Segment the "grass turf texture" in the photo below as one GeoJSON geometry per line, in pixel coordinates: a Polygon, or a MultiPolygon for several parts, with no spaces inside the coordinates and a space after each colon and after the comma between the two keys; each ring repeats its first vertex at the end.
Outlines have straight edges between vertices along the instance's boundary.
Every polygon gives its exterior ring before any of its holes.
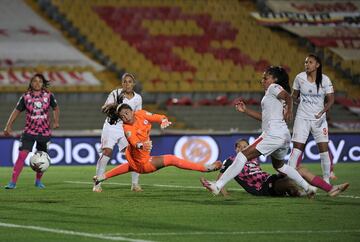
{"type": "MultiPolygon", "coordinates": [[[[114,241],[144,240],[151,241],[295,241],[360,241],[360,182],[358,174],[360,164],[337,164],[335,171],[339,179],[333,183],[350,182],[352,186],[341,196],[331,199],[321,190],[313,201],[306,198],[281,198],[255,197],[242,190],[230,190],[241,188],[232,180],[228,186],[232,198],[214,197],[200,186],[199,177],[203,175],[207,178],[214,179],[218,173],[203,173],[181,170],[174,168],[166,168],[153,174],[141,175],[140,179],[144,192],[136,193],[130,191],[130,174],[122,175],[105,182],[102,193],[93,193],[91,181],[96,167],[85,166],[69,167],[51,167],[45,174],[43,179],[46,189],[40,190],[34,187],[34,172],[28,167],[24,168],[15,190],[5,190],[4,187],[11,176],[11,168],[0,168],[0,241],[114,241]],[[13,228],[7,224],[12,224],[53,229],[52,231],[39,231],[29,227],[13,228]]],[[[320,164],[305,165],[316,173],[321,175],[320,164]]],[[[263,165],[264,169],[274,174],[273,169],[268,165],[263,165]]]]}

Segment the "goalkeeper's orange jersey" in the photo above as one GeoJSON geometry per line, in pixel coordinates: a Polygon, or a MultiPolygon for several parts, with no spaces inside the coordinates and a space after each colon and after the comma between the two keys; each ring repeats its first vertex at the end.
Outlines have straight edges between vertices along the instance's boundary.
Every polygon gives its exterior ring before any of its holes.
{"type": "Polygon", "coordinates": [[[150,152],[142,149],[137,148],[137,143],[143,143],[150,140],[151,123],[158,122],[156,123],[161,123],[163,119],[166,119],[167,117],[163,115],[153,114],[144,110],[139,110],[134,112],[134,119],[135,119],[133,124],[123,124],[124,133],[129,143],[127,147],[125,152],[126,158],[129,163],[130,167],[135,170],[139,170],[142,165],[149,161],[150,157],[150,152]]]}

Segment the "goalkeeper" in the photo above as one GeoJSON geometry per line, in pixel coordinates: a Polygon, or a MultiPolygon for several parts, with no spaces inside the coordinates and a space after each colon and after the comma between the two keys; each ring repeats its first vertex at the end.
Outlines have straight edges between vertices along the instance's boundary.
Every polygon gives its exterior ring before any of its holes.
{"type": "Polygon", "coordinates": [[[151,156],[152,142],[150,139],[151,123],[159,123],[162,130],[172,124],[165,115],[153,114],[144,110],[133,111],[129,105],[125,104],[115,105],[117,104],[110,104],[102,111],[110,117],[117,115],[122,120],[124,132],[129,144],[126,149],[125,153],[128,163],[122,164],[100,176],[94,176],[94,183],[99,183],[112,177],[133,171],[141,174],[144,173],[151,173],[167,166],[174,166],[183,169],[204,172],[214,171],[220,169],[222,165],[221,161],[215,161],[214,163],[206,165],[196,163],[179,158],[173,155],[151,156]]]}

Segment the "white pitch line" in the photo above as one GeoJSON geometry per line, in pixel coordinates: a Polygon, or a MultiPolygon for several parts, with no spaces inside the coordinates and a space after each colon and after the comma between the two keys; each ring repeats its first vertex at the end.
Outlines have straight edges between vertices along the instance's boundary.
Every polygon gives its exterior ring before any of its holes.
{"type": "MultiPolygon", "coordinates": [[[[192,189],[204,189],[203,187],[199,186],[190,186],[172,185],[153,184],[143,184],[141,185],[147,186],[162,187],[173,188],[192,189]]],[[[64,181],[65,183],[78,184],[94,184],[91,182],[73,181],[64,181]]],[[[337,197],[345,198],[360,199],[360,196],[350,195],[338,195],[337,197]]],[[[107,182],[106,183],[106,184],[113,185],[125,186],[129,186],[132,184],[125,183],[107,182]]],[[[232,191],[245,191],[244,189],[238,188],[230,188],[227,190],[232,191]]],[[[316,194],[318,195],[322,195],[327,196],[326,194],[316,194]]]]}
{"type": "Polygon", "coordinates": [[[213,232],[209,231],[189,232],[180,232],[148,233],[123,233],[107,234],[105,235],[110,235],[114,236],[118,235],[127,236],[135,235],[140,236],[166,236],[185,235],[183,236],[190,235],[236,235],[257,234],[257,235],[264,234],[320,234],[325,233],[323,234],[334,233],[360,233],[360,229],[355,229],[353,230],[297,230],[299,231],[294,230],[288,231],[284,230],[272,231],[231,231],[225,232],[227,231],[217,231],[213,232]]]}
{"type": "MultiPolygon", "coordinates": [[[[191,186],[173,185],[154,184],[142,184],[140,185],[148,186],[161,187],[174,188],[193,189],[204,189],[204,187],[200,186],[191,186]]],[[[73,181],[64,181],[65,183],[78,184],[94,184],[91,182],[73,181]]],[[[127,186],[131,186],[131,184],[127,183],[105,182],[107,183],[105,184],[114,185],[127,186]]],[[[234,191],[244,191],[244,189],[235,188],[231,188],[227,190],[234,191]]]]}
{"type": "Polygon", "coordinates": [[[120,236],[115,236],[117,237],[101,234],[87,233],[68,230],[63,230],[50,228],[35,226],[31,226],[14,224],[4,223],[0,222],[0,227],[16,228],[32,230],[59,234],[63,234],[77,236],[95,238],[106,240],[119,241],[141,242],[152,242],[148,240],[133,239],[120,236]]]}

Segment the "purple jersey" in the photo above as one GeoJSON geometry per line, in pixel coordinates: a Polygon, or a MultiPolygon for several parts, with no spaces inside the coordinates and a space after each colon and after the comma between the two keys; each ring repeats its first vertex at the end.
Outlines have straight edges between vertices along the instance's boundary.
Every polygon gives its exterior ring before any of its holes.
{"type": "Polygon", "coordinates": [[[25,133],[33,135],[51,136],[50,125],[50,120],[49,113],[50,107],[54,108],[58,105],[53,94],[46,90],[42,90],[37,94],[33,93],[35,92],[29,91],[22,95],[17,104],[16,109],[21,112],[26,110],[26,121],[24,130],[24,134],[25,133]]]}
{"type": "MultiPolygon", "coordinates": [[[[243,170],[234,178],[246,191],[254,195],[260,195],[260,191],[265,183],[271,175],[268,173],[263,171],[257,161],[257,159],[252,159],[254,160],[247,161],[244,166],[243,170]]],[[[228,159],[223,162],[223,168],[219,172],[224,173],[227,168],[232,164],[235,158],[233,157],[229,157],[228,159]]]]}

